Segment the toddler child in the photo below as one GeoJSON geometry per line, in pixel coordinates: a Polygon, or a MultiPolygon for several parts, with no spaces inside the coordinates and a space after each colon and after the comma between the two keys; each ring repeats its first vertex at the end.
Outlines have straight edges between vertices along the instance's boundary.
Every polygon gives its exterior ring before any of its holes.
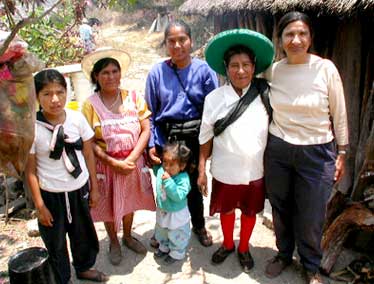
{"type": "Polygon", "coordinates": [[[157,259],[166,256],[164,260],[165,264],[171,264],[184,258],[191,234],[190,223],[190,213],[187,206],[187,195],[191,188],[188,174],[185,170],[191,153],[190,149],[181,142],[176,141],[171,143],[166,144],[163,149],[162,162],[162,166],[154,166],[154,172],[156,176],[156,202],[157,206],[156,215],[155,238],[159,242],[159,246],[154,255],[157,259]]]}

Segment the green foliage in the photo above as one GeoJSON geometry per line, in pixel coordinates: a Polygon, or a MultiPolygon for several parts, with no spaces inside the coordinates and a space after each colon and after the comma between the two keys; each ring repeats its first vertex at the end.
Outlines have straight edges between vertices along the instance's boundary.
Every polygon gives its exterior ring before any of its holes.
{"type": "Polygon", "coordinates": [[[186,0],[173,0],[171,1],[173,4],[173,6],[178,7],[182,5],[185,1],[186,0]]]}
{"type": "MultiPolygon", "coordinates": [[[[75,21],[74,9],[72,5],[69,5],[69,1],[66,1],[64,6],[55,13],[43,18],[35,24],[29,25],[19,31],[21,38],[29,44],[29,50],[35,54],[46,63],[46,66],[51,67],[61,65],[70,64],[75,62],[79,62],[83,55],[83,50],[80,45],[78,33],[73,31],[73,29],[69,30],[75,21]]],[[[38,9],[35,14],[42,14],[42,9],[38,9]]]]}
{"type": "Polygon", "coordinates": [[[119,8],[124,11],[132,11],[139,5],[141,5],[140,1],[141,2],[146,2],[144,3],[148,2],[144,0],[109,0],[108,4],[109,4],[110,7],[115,8],[119,8]]]}
{"type": "MultiPolygon", "coordinates": [[[[108,3],[110,7],[119,7],[123,9],[125,11],[132,11],[137,9],[146,8],[150,9],[154,8],[154,3],[157,3],[157,0],[151,0],[153,1],[147,0],[108,0],[108,3]]],[[[168,0],[167,2],[169,3],[170,7],[177,7],[181,5],[186,0],[168,0]]]]}

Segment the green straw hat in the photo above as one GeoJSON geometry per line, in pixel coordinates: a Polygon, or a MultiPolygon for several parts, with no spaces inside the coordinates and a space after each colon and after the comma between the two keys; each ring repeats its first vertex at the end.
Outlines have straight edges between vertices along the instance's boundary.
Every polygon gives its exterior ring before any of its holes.
{"type": "Polygon", "coordinates": [[[255,56],[255,74],[261,73],[269,67],[273,61],[274,57],[274,50],[272,42],[267,37],[260,33],[247,29],[233,29],[231,30],[223,31],[212,38],[205,49],[205,57],[208,64],[213,70],[222,75],[226,75],[226,68],[224,62],[224,53],[231,47],[237,45],[242,45],[247,47],[252,50],[255,56]]]}

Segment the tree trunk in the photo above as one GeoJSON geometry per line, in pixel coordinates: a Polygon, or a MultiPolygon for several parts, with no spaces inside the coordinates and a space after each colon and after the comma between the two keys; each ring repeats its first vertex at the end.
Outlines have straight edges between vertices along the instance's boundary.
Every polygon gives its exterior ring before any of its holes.
{"type": "Polygon", "coordinates": [[[374,232],[374,215],[368,208],[358,203],[352,205],[344,210],[342,214],[340,214],[326,231],[322,239],[323,257],[321,262],[321,266],[322,270],[326,273],[330,273],[335,262],[341,251],[343,245],[350,232],[354,230],[361,230],[370,231],[374,232]]]}

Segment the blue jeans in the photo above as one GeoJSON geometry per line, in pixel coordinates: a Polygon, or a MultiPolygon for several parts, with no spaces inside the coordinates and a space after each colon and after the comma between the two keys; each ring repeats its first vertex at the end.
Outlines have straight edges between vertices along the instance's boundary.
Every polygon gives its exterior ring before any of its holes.
{"type": "Polygon", "coordinates": [[[189,243],[191,235],[190,223],[189,222],[182,226],[172,230],[167,228],[163,228],[156,224],[155,231],[155,239],[160,243],[159,249],[163,252],[168,253],[172,258],[180,260],[184,258],[186,253],[186,249],[189,243]]]}
{"type": "Polygon", "coordinates": [[[321,242],[323,225],[325,220],[326,206],[332,190],[335,168],[336,150],[333,142],[317,145],[294,145],[270,134],[268,143],[264,158],[266,192],[272,207],[273,221],[276,238],[276,243],[280,256],[287,260],[291,260],[296,243],[301,262],[305,269],[314,272],[318,271],[322,255],[321,242]]]}

